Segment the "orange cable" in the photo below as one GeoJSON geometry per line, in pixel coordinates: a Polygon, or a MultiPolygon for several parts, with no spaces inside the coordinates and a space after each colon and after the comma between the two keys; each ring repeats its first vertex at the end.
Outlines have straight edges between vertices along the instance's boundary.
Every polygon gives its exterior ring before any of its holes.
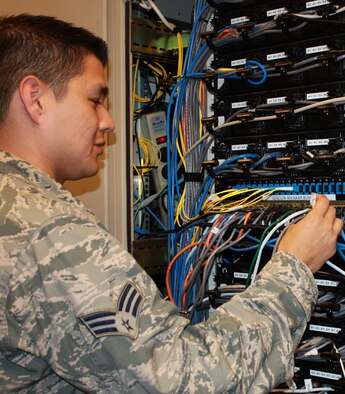
{"type": "MultiPolygon", "coordinates": [[[[244,224],[247,224],[250,217],[252,213],[250,210],[246,215],[244,220],[244,224]]],[[[244,229],[242,228],[239,232],[239,233],[236,239],[238,239],[243,235],[244,229]]]]}
{"type": "Polygon", "coordinates": [[[176,254],[169,264],[166,274],[166,287],[170,301],[174,302],[174,300],[171,291],[169,282],[170,274],[171,270],[173,265],[176,261],[185,251],[194,247],[200,244],[200,241],[198,241],[186,246],[180,251],[176,254]]]}

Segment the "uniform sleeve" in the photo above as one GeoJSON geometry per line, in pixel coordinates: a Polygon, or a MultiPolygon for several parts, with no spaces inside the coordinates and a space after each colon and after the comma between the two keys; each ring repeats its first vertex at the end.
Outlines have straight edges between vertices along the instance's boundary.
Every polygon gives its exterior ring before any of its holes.
{"type": "Polygon", "coordinates": [[[192,326],[187,319],[180,317],[174,304],[162,300],[154,283],[117,241],[101,227],[77,218],[61,217],[53,219],[37,232],[16,267],[10,281],[9,312],[18,340],[17,347],[46,362],[55,374],[82,391],[93,393],[121,392],[126,393],[245,393],[264,392],[292,376],[293,351],[300,339],[316,298],[316,288],[311,274],[306,266],[291,255],[279,252],[260,274],[254,285],[215,311],[207,322],[192,326]]]}

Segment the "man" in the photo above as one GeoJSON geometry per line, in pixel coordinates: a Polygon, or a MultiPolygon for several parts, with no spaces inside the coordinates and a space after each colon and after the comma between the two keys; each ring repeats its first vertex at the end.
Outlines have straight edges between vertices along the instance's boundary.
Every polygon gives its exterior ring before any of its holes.
{"type": "Polygon", "coordinates": [[[155,284],[130,256],[83,205],[61,186],[65,181],[94,175],[98,171],[97,157],[103,153],[104,134],[115,127],[103,103],[108,91],[103,69],[107,59],[106,43],[89,32],[49,17],[20,15],[0,18],[0,251],[1,255],[0,298],[0,392],[5,393],[204,393],[262,393],[293,376],[293,352],[301,338],[317,296],[317,289],[312,275],[335,251],[336,239],[343,225],[326,198],[321,197],[312,212],[288,231],[279,246],[279,250],[249,289],[215,311],[207,322],[192,326],[188,320],[180,317],[174,305],[161,299],[155,284]]]}

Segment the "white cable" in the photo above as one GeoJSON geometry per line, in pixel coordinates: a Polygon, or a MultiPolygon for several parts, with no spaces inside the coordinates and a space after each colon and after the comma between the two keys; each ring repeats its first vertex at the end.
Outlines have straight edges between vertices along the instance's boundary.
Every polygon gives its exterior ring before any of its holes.
{"type": "Polygon", "coordinates": [[[322,105],[322,106],[325,105],[329,104],[338,103],[340,104],[345,102],[345,96],[340,96],[342,97],[338,97],[325,100],[319,102],[315,102],[311,104],[297,109],[293,111],[293,114],[296,114],[322,105]]]}
{"type": "Polygon", "coordinates": [[[185,156],[189,154],[194,149],[206,139],[210,137],[215,138],[209,133],[207,132],[198,140],[185,152],[185,156]]]}
{"type": "Polygon", "coordinates": [[[334,264],[330,261],[329,260],[324,264],[326,264],[335,270],[342,275],[345,276],[345,271],[340,268],[334,264]]]}
{"type": "Polygon", "coordinates": [[[345,153],[345,148],[341,148],[333,152],[335,155],[342,154],[340,153],[345,153]]]}
{"type": "MultiPolygon", "coordinates": [[[[317,107],[329,104],[337,103],[340,104],[345,103],[345,96],[340,96],[342,97],[333,98],[317,102],[314,102],[306,106],[299,108],[298,108],[291,112],[291,115],[297,114],[317,107]]],[[[252,119],[248,119],[248,122],[264,121],[277,119],[279,117],[276,115],[273,115],[269,116],[257,117],[252,119]]],[[[235,121],[224,123],[214,128],[214,131],[217,131],[222,128],[235,125],[240,124],[243,122],[241,121],[235,120],[235,121]]],[[[255,112],[255,109],[254,109],[247,111],[250,112],[255,112]]]]}
{"type": "Polygon", "coordinates": [[[150,10],[152,8],[148,3],[147,5],[147,0],[141,0],[141,3],[140,1],[139,6],[147,10],[150,10]]]}
{"type": "Polygon", "coordinates": [[[273,389],[272,392],[277,393],[295,393],[293,394],[302,393],[321,392],[326,393],[324,392],[333,391],[331,392],[335,391],[333,388],[329,387],[316,387],[318,388],[302,389],[292,389],[294,390],[288,389],[273,389]]]}
{"type": "Polygon", "coordinates": [[[161,12],[156,5],[152,0],[147,0],[150,5],[152,8],[156,13],[159,18],[168,29],[172,31],[174,30],[174,27],[169,23],[161,12]]]}
{"type": "Polygon", "coordinates": [[[301,210],[293,213],[284,219],[275,226],[267,235],[264,239],[260,247],[257,257],[254,269],[252,275],[251,279],[251,283],[253,283],[257,274],[261,257],[262,252],[264,247],[272,235],[276,230],[296,217],[303,215],[310,211],[310,208],[306,208],[308,209],[301,210]]]}
{"type": "MultiPolygon", "coordinates": [[[[314,14],[295,13],[294,13],[289,14],[291,15],[307,19],[322,19],[323,17],[322,15],[314,14]]],[[[345,7],[341,7],[336,10],[336,12],[328,14],[330,15],[328,16],[332,16],[345,11],[345,7]]]]}

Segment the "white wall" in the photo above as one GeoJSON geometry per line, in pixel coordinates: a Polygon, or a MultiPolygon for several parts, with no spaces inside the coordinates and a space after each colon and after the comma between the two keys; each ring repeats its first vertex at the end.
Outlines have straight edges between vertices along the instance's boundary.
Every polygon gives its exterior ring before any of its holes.
{"type": "Polygon", "coordinates": [[[0,13],[4,15],[24,13],[52,15],[86,28],[100,36],[108,42],[110,53],[108,74],[109,78],[109,110],[115,121],[116,128],[115,135],[109,136],[108,149],[103,159],[102,169],[97,176],[76,182],[68,182],[65,186],[81,199],[85,205],[94,211],[96,215],[120,241],[126,248],[127,222],[126,202],[127,198],[125,158],[126,146],[126,128],[125,117],[126,113],[125,90],[126,71],[125,60],[125,0],[11,0],[0,0],[0,13]]]}

